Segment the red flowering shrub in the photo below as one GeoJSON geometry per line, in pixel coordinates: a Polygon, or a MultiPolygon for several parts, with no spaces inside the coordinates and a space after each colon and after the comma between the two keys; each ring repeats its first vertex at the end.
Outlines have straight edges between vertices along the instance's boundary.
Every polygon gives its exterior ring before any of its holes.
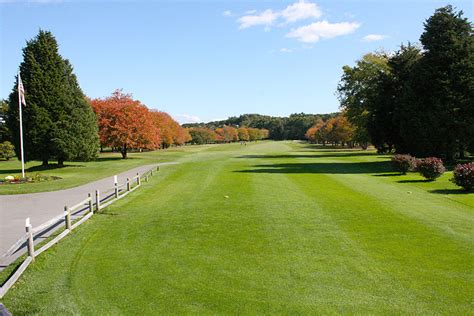
{"type": "Polygon", "coordinates": [[[429,180],[434,180],[442,175],[446,170],[441,159],[439,158],[433,157],[429,157],[427,158],[418,160],[416,164],[416,168],[419,173],[424,177],[429,180]]]}
{"type": "Polygon", "coordinates": [[[453,171],[453,177],[451,180],[452,182],[468,191],[471,191],[474,187],[474,163],[467,163],[463,164],[457,164],[453,171]]]}
{"type": "Polygon", "coordinates": [[[400,154],[396,154],[398,155],[394,155],[391,159],[392,164],[395,170],[403,174],[406,174],[406,172],[415,170],[416,164],[416,158],[411,156],[412,155],[404,154],[406,155],[400,154]]]}

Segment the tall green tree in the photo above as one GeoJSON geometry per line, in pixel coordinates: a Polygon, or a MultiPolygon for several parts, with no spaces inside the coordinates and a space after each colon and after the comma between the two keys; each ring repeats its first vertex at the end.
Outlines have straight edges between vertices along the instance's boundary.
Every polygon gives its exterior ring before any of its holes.
{"type": "Polygon", "coordinates": [[[349,120],[355,128],[353,140],[365,147],[371,139],[368,129],[368,125],[371,115],[373,115],[373,110],[377,105],[380,89],[379,83],[381,74],[391,71],[388,65],[388,55],[382,53],[371,53],[364,55],[361,59],[357,61],[355,66],[351,67],[347,65],[343,67],[343,74],[337,89],[337,93],[341,104],[341,108],[349,120]]]}
{"type": "MultiPolygon", "coordinates": [[[[23,123],[25,160],[43,160],[43,165],[47,165],[49,160],[56,159],[61,166],[67,160],[89,160],[96,157],[99,149],[98,130],[95,114],[79,86],[77,79],[73,72],[73,68],[69,61],[61,57],[56,40],[51,32],[40,30],[38,35],[33,39],[29,41],[23,51],[23,61],[20,65],[20,73],[25,88],[27,105],[23,109],[23,123]]],[[[10,96],[7,121],[12,132],[16,150],[19,155],[19,125],[17,81],[10,96]]]]}
{"type": "Polygon", "coordinates": [[[389,69],[379,73],[378,78],[374,79],[377,90],[373,96],[374,100],[369,102],[370,108],[370,112],[368,116],[367,129],[372,143],[380,152],[391,151],[394,147],[399,151],[404,151],[404,147],[400,135],[400,127],[401,121],[409,110],[405,107],[410,104],[408,97],[410,89],[409,85],[410,79],[413,69],[422,56],[419,48],[409,43],[408,45],[402,45],[398,51],[390,55],[388,62],[389,69]]]}
{"type": "Polygon", "coordinates": [[[411,77],[409,93],[411,97],[407,99],[404,116],[401,122],[401,135],[404,146],[404,151],[421,156],[438,155],[452,160],[458,152],[462,155],[474,138],[474,42],[472,24],[464,17],[462,11],[456,12],[450,5],[437,10],[424,24],[425,31],[420,38],[423,48],[423,57],[414,69],[411,77]]]}

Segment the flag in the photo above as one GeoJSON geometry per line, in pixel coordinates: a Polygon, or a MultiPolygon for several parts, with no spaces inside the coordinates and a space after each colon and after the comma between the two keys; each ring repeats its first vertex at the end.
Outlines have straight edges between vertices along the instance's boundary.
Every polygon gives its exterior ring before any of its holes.
{"type": "Polygon", "coordinates": [[[23,84],[21,78],[20,73],[18,73],[18,86],[19,96],[21,103],[22,104],[26,106],[25,93],[23,84]]]}

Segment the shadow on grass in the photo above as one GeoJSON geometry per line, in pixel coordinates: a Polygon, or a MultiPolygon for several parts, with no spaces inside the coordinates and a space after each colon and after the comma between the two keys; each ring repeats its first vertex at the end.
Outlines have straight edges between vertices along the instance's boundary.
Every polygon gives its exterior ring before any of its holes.
{"type": "Polygon", "coordinates": [[[399,183],[426,183],[433,182],[433,180],[419,179],[415,179],[417,180],[402,180],[396,181],[399,183]]]}
{"type": "MultiPolygon", "coordinates": [[[[70,164],[65,164],[64,166],[60,166],[56,164],[50,164],[47,166],[40,165],[36,166],[33,166],[26,169],[25,170],[26,173],[32,173],[42,171],[54,170],[58,169],[62,169],[70,167],[85,167],[84,165],[70,164]]],[[[12,174],[21,173],[21,168],[16,168],[18,169],[0,169],[0,175],[8,175],[12,174]]]]}
{"type": "MultiPolygon", "coordinates": [[[[323,152],[317,155],[303,155],[299,154],[291,155],[246,155],[234,157],[241,159],[252,159],[257,158],[268,159],[272,159],[307,158],[332,158],[347,157],[370,156],[376,156],[380,154],[367,152],[368,153],[354,152],[340,152],[334,153],[334,151],[331,151],[331,154],[326,154],[323,152]]],[[[315,151],[310,151],[313,152],[315,151]]]]}
{"type": "Polygon", "coordinates": [[[405,175],[397,172],[392,172],[394,173],[389,173],[377,174],[373,176],[382,177],[395,177],[401,176],[405,175]]]}
{"type": "Polygon", "coordinates": [[[253,166],[256,169],[242,170],[237,170],[233,172],[250,173],[283,173],[289,174],[293,173],[312,174],[359,174],[382,173],[386,173],[390,171],[390,162],[383,161],[381,162],[370,162],[348,163],[296,163],[274,164],[257,165],[253,166]]]}
{"type": "Polygon", "coordinates": [[[427,192],[438,194],[474,194],[474,191],[468,191],[461,189],[438,189],[434,190],[430,190],[427,192]]]}

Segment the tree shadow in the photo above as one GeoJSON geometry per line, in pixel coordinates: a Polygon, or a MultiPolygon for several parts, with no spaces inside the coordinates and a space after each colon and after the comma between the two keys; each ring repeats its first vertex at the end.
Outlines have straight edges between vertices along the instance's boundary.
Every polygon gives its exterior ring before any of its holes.
{"type": "MultiPolygon", "coordinates": [[[[42,171],[54,170],[58,169],[62,169],[70,167],[85,167],[84,165],[72,164],[66,164],[62,166],[60,166],[57,164],[50,164],[47,166],[40,165],[36,166],[33,166],[26,169],[25,170],[26,173],[32,173],[42,171]]],[[[16,174],[21,173],[21,168],[16,168],[18,169],[0,169],[0,175],[11,174],[16,174]]]]}
{"type": "Polygon", "coordinates": [[[256,169],[240,170],[233,171],[235,172],[246,173],[279,173],[290,174],[294,173],[309,174],[359,174],[382,173],[386,173],[392,170],[391,169],[390,162],[383,161],[381,162],[369,162],[347,163],[296,163],[274,164],[257,165],[253,166],[256,169]]]}
{"type": "Polygon", "coordinates": [[[433,190],[429,190],[428,192],[438,194],[474,194],[474,191],[468,191],[461,189],[437,189],[433,190]]]}
{"type": "Polygon", "coordinates": [[[94,160],[95,161],[100,162],[105,161],[103,162],[110,161],[124,160],[131,159],[135,159],[135,157],[129,157],[128,155],[126,159],[124,159],[120,156],[116,156],[118,157],[100,157],[94,160]]]}
{"type": "Polygon", "coordinates": [[[418,179],[414,180],[402,180],[396,181],[399,183],[426,183],[433,182],[433,180],[421,179],[418,179]]]}
{"type": "MultiPolygon", "coordinates": [[[[376,153],[346,152],[342,152],[334,153],[334,151],[330,154],[324,154],[324,153],[317,155],[305,155],[299,154],[293,155],[287,154],[289,155],[245,155],[233,157],[239,159],[253,159],[257,158],[268,159],[278,159],[301,158],[329,158],[352,157],[375,156],[380,155],[376,153]]],[[[315,151],[310,151],[313,152],[315,151]]]]}
{"type": "Polygon", "coordinates": [[[403,176],[404,174],[398,172],[392,172],[394,173],[389,173],[377,174],[373,176],[382,177],[394,177],[403,176]]]}

